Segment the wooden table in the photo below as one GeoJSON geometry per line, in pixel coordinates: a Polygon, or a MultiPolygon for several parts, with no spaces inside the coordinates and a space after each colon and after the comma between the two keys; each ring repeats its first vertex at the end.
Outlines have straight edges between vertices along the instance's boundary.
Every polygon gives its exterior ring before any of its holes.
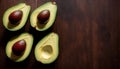
{"type": "Polygon", "coordinates": [[[15,32],[11,32],[5,29],[2,23],[3,12],[4,13],[6,9],[19,3],[24,2],[30,5],[31,5],[31,14],[34,9],[51,0],[0,0],[0,69],[120,69],[120,0],[58,0],[56,1],[58,6],[58,11],[55,23],[54,24],[50,29],[44,32],[39,32],[33,29],[30,25],[29,18],[25,26],[20,30],[15,32]],[[34,35],[34,42],[32,50],[28,58],[24,61],[20,63],[15,63],[8,59],[5,53],[5,50],[6,44],[9,40],[11,38],[16,35],[23,33],[24,32],[28,32],[34,35]],[[34,55],[34,49],[37,42],[46,35],[51,32],[55,32],[58,33],[60,38],[59,45],[59,56],[57,60],[53,63],[52,64],[44,65],[36,61],[34,55]]]}

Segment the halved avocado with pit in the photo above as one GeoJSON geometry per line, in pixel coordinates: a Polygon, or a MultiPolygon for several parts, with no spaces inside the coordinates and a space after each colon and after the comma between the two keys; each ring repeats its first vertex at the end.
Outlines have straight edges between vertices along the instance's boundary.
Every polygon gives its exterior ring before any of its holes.
{"type": "Polygon", "coordinates": [[[50,28],[53,24],[56,18],[57,9],[57,5],[56,2],[48,2],[44,4],[39,7],[33,11],[30,17],[30,22],[32,27],[39,31],[44,31],[50,28]]]}
{"type": "Polygon", "coordinates": [[[11,31],[16,31],[22,28],[25,24],[27,20],[31,7],[30,6],[25,4],[26,3],[20,3],[16,5],[11,7],[5,11],[5,12],[3,16],[3,24],[5,28],[11,31]],[[12,20],[12,21],[11,22],[11,20],[12,20]],[[16,25],[16,23],[17,23],[17,24],[16,25]]]}
{"type": "Polygon", "coordinates": [[[9,58],[14,61],[16,62],[20,62],[26,59],[30,53],[32,48],[33,42],[33,36],[31,34],[27,33],[22,33],[22,34],[12,38],[13,39],[9,40],[6,46],[6,51],[5,49],[6,53],[6,54],[8,57],[9,58]]]}
{"type": "Polygon", "coordinates": [[[42,63],[45,64],[49,64],[55,61],[57,58],[59,54],[59,46],[58,48],[59,44],[59,36],[55,33],[53,32],[51,33],[46,36],[41,40],[39,41],[35,48],[35,57],[37,61],[42,63]]]}

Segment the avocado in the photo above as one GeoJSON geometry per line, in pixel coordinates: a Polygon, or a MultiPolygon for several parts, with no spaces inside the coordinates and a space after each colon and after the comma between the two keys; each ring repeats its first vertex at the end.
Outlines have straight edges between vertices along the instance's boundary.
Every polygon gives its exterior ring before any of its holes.
{"type": "Polygon", "coordinates": [[[46,35],[43,39],[38,42],[35,48],[35,57],[37,61],[42,63],[45,64],[49,64],[55,61],[58,56],[59,52],[59,50],[58,46],[59,44],[58,45],[59,40],[58,34],[57,34],[53,32],[49,33],[51,34],[46,35]]]}
{"type": "Polygon", "coordinates": [[[6,54],[8,57],[9,58],[14,61],[16,62],[20,62],[26,59],[30,53],[30,52],[32,48],[33,40],[33,36],[30,34],[26,32],[27,33],[23,33],[15,37],[14,37],[10,40],[8,42],[6,46],[6,54]]]}
{"type": "Polygon", "coordinates": [[[20,3],[16,5],[11,7],[5,11],[5,13],[3,15],[3,24],[5,28],[11,31],[16,31],[22,28],[25,24],[27,20],[31,7],[30,6],[25,4],[26,3],[20,3]]]}
{"type": "Polygon", "coordinates": [[[30,22],[32,27],[39,31],[44,31],[51,27],[54,23],[56,16],[57,10],[57,6],[56,2],[48,2],[44,4],[35,9],[32,13],[30,17],[30,22]]]}

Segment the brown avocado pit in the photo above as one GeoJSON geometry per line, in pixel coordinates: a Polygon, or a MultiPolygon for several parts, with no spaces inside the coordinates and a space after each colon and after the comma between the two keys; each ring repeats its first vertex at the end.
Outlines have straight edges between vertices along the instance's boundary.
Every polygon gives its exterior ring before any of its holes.
{"type": "Polygon", "coordinates": [[[21,19],[23,15],[23,12],[20,10],[15,10],[17,11],[13,11],[9,16],[9,19],[10,23],[14,25],[19,24],[19,22],[21,19]]]}
{"type": "Polygon", "coordinates": [[[26,41],[23,39],[18,41],[13,45],[12,49],[13,53],[17,56],[22,55],[23,51],[24,52],[26,48],[26,41]]]}
{"type": "Polygon", "coordinates": [[[45,22],[49,19],[50,15],[50,11],[48,10],[44,10],[40,12],[37,17],[39,23],[41,24],[45,24],[45,22]]]}

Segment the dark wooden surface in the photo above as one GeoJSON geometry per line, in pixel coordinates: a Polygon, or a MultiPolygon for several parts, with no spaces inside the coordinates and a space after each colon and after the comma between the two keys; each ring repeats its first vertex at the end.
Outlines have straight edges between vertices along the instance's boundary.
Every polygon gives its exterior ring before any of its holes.
{"type": "Polygon", "coordinates": [[[5,29],[2,23],[2,16],[6,9],[14,5],[19,3],[24,2],[30,5],[31,5],[31,14],[34,9],[43,4],[51,0],[0,0],[0,69],[120,69],[120,0],[56,0],[58,7],[58,12],[55,23],[50,29],[44,32],[39,32],[31,28],[29,21],[29,17],[25,27],[20,30],[16,32],[11,32],[5,29]],[[24,62],[18,63],[13,62],[8,59],[5,53],[5,50],[6,44],[9,40],[9,39],[18,34],[22,33],[23,32],[28,32],[34,35],[34,44],[31,52],[30,55],[24,62]],[[34,49],[36,44],[41,38],[47,34],[52,31],[58,33],[60,37],[59,49],[60,51],[58,59],[53,63],[52,64],[44,65],[36,61],[34,55],[34,49]]]}

